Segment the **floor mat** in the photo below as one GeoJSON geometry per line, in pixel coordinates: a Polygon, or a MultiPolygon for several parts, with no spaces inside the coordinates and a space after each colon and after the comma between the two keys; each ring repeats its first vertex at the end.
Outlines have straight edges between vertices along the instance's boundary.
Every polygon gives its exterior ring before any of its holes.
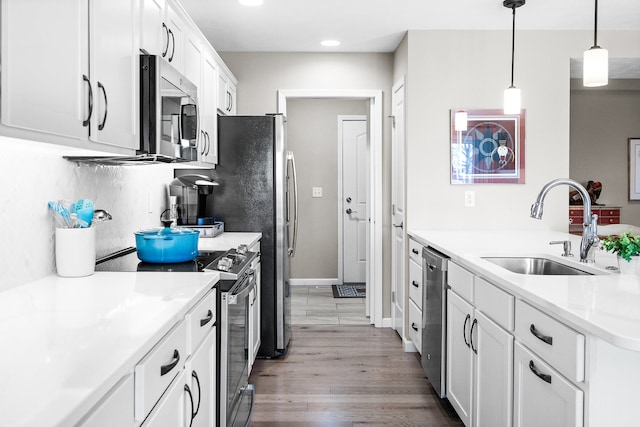
{"type": "Polygon", "coordinates": [[[352,284],[332,285],[332,289],[334,298],[364,298],[366,295],[366,285],[363,283],[356,283],[352,284]]]}

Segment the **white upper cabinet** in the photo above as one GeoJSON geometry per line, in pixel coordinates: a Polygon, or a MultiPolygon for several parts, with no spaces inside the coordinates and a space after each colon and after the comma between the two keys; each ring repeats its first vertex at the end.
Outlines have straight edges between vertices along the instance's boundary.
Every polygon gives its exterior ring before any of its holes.
{"type": "Polygon", "coordinates": [[[237,83],[234,77],[227,72],[226,67],[221,65],[219,68],[218,79],[218,110],[225,115],[236,115],[236,91],[237,83]]]}
{"type": "Polygon", "coordinates": [[[135,36],[136,18],[135,2],[128,0],[93,0],[90,4],[90,77],[93,93],[93,114],[91,120],[90,139],[97,142],[133,149],[139,147],[138,118],[138,68],[139,60],[137,40],[135,36]]]}
{"type": "Polygon", "coordinates": [[[4,125],[65,137],[98,142],[123,148],[135,148],[137,143],[137,39],[134,34],[136,15],[134,4],[127,0],[67,0],[54,2],[43,0],[7,0],[2,2],[2,121],[4,125]]]}
{"type": "Polygon", "coordinates": [[[217,104],[217,98],[218,66],[216,61],[212,52],[206,50],[203,56],[202,67],[202,83],[199,87],[199,99],[201,122],[201,140],[199,154],[199,159],[201,163],[212,165],[217,163],[217,104]]]}
{"type": "Polygon", "coordinates": [[[142,0],[140,6],[140,49],[151,55],[159,55],[165,57],[170,49],[170,35],[165,22],[166,10],[166,0],[142,0]]]}
{"type": "Polygon", "coordinates": [[[86,1],[74,0],[44,1],[2,0],[2,70],[1,83],[2,87],[1,118],[4,125],[78,139],[87,139],[88,128],[82,124],[88,115],[89,95],[88,29],[86,17],[88,5],[86,1]]]}
{"type": "Polygon", "coordinates": [[[177,6],[168,1],[166,9],[166,24],[169,37],[169,48],[164,58],[176,68],[179,72],[184,74],[184,55],[186,32],[187,25],[184,19],[178,11],[177,6]]]}

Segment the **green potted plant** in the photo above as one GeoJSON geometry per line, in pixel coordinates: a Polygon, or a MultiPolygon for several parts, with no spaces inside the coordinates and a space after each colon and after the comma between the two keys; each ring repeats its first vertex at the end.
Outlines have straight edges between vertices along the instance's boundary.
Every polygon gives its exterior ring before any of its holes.
{"type": "Polygon", "coordinates": [[[640,236],[633,236],[630,231],[619,235],[609,236],[602,241],[602,246],[604,249],[617,255],[619,267],[620,271],[624,273],[629,272],[637,272],[636,264],[640,264],[640,258],[637,257],[640,255],[640,236]],[[621,258],[625,260],[625,262],[621,262],[621,258]]]}

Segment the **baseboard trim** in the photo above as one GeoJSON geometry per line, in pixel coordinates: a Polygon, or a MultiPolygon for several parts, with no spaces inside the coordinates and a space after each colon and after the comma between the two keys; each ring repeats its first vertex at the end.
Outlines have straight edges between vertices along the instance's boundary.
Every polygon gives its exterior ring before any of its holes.
{"type": "Polygon", "coordinates": [[[309,279],[305,278],[303,279],[290,279],[288,283],[292,286],[326,286],[340,283],[337,278],[327,278],[309,279]]]}
{"type": "Polygon", "coordinates": [[[392,318],[383,318],[382,321],[382,327],[388,328],[392,328],[393,326],[392,318]]]}
{"type": "Polygon", "coordinates": [[[412,341],[403,339],[403,346],[404,352],[417,352],[417,349],[415,345],[412,341]]]}

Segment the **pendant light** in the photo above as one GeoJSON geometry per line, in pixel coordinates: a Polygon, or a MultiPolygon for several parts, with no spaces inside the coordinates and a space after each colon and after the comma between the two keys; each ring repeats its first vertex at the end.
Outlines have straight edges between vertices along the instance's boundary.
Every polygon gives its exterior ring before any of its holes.
{"type": "Polygon", "coordinates": [[[583,59],[583,85],[587,87],[591,87],[606,86],[608,83],[608,51],[598,46],[597,41],[598,4],[598,0],[595,0],[595,11],[594,34],[594,45],[588,50],[584,52],[583,59]]]}
{"type": "Polygon", "coordinates": [[[504,114],[519,114],[521,110],[521,97],[520,90],[514,86],[514,65],[515,43],[515,24],[516,8],[524,5],[526,0],[503,0],[503,6],[512,9],[513,22],[512,23],[512,38],[511,61],[511,84],[504,92],[504,114]]]}

